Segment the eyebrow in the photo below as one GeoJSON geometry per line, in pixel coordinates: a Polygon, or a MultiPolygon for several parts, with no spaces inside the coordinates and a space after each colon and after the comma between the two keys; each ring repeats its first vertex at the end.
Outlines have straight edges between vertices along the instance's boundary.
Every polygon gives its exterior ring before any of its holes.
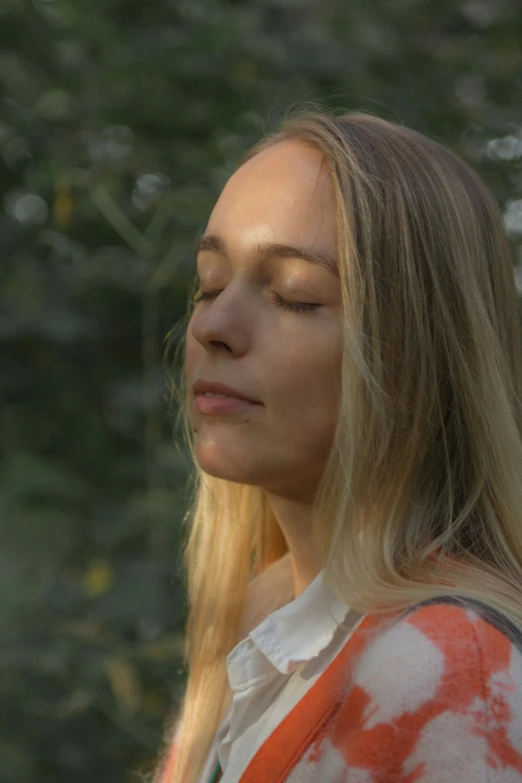
{"type": "MultiPolygon", "coordinates": [[[[257,245],[256,258],[260,264],[265,264],[270,260],[277,257],[282,258],[299,258],[313,264],[319,265],[339,276],[336,262],[334,258],[330,256],[324,255],[318,251],[290,245],[277,243],[267,243],[257,245]]],[[[217,253],[227,258],[227,251],[225,241],[218,235],[212,234],[201,237],[194,248],[196,257],[200,252],[209,251],[217,253]]]]}

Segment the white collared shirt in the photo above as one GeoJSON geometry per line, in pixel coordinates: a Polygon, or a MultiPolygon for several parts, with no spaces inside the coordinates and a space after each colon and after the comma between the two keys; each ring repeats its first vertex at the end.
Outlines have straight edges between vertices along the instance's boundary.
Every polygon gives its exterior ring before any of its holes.
{"type": "Polygon", "coordinates": [[[360,616],[343,603],[323,581],[324,570],[320,572],[309,586],[297,597],[274,611],[269,608],[278,599],[274,592],[274,584],[281,601],[281,595],[290,595],[294,583],[289,552],[250,584],[261,598],[261,616],[270,611],[227,656],[227,671],[233,699],[218,729],[199,782],[208,783],[219,758],[223,772],[222,783],[237,783],[254,754],[289,712],[301,699],[339,652],[360,616]]]}

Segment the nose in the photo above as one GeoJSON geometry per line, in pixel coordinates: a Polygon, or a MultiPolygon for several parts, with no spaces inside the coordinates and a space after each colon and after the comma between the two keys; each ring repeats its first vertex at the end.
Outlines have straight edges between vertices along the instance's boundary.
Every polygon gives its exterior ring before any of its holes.
{"type": "Polygon", "coordinates": [[[242,307],[238,307],[237,302],[226,296],[228,290],[220,294],[218,298],[197,309],[191,319],[190,328],[193,337],[205,350],[210,351],[223,350],[241,356],[247,351],[250,341],[249,332],[248,315],[242,307]]]}

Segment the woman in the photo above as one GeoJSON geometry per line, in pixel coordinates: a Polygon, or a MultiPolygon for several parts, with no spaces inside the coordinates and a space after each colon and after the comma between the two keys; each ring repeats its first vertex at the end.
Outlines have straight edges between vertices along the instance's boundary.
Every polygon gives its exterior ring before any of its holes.
{"type": "Polygon", "coordinates": [[[521,346],[512,261],[499,210],[489,190],[462,160],[425,135],[370,115],[296,111],[250,151],[221,193],[197,249],[199,287],[186,335],[185,379],[182,393],[187,437],[197,470],[186,558],[190,612],[187,633],[188,683],[182,709],[170,720],[158,780],[164,783],[247,783],[348,782],[513,783],[522,781],[522,543],[521,346]],[[208,396],[225,391],[229,400],[208,396]]]}

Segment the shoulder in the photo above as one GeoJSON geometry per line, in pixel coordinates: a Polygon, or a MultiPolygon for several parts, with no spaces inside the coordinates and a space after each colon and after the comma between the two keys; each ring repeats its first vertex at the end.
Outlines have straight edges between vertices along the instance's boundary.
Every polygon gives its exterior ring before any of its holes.
{"type": "Polygon", "coordinates": [[[347,676],[349,685],[336,718],[332,737],[347,760],[373,774],[372,780],[392,780],[447,781],[497,781],[522,783],[522,653],[510,638],[472,609],[450,604],[432,604],[419,607],[380,626],[369,638],[347,676]]]}
{"type": "MultiPolygon", "coordinates": [[[[511,639],[474,609],[446,603],[436,603],[419,607],[381,627],[380,631],[367,644],[355,668],[354,679],[384,697],[392,697],[396,689],[414,694],[415,702],[437,697],[437,701],[448,699],[455,705],[460,698],[464,702],[469,701],[470,691],[483,696],[488,696],[488,683],[507,677],[522,698],[522,654],[511,639]],[[373,679],[379,670],[382,676],[373,679]]],[[[522,722],[522,709],[519,717],[522,722]]]]}

